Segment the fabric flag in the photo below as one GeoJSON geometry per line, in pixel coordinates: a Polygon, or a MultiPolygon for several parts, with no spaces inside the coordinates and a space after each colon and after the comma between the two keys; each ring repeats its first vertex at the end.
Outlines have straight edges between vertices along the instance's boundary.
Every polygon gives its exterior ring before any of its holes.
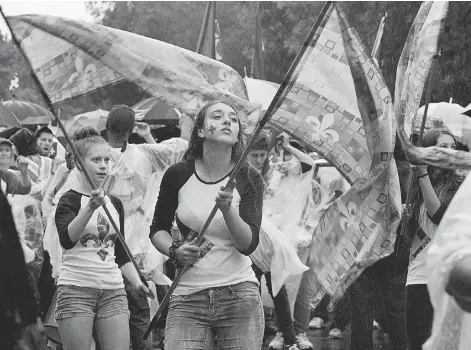
{"type": "Polygon", "coordinates": [[[220,37],[220,31],[219,24],[216,17],[216,2],[210,0],[207,5],[199,38],[197,48],[197,53],[207,56],[207,57],[221,61],[223,60],[221,44],[220,37]]]}
{"type": "Polygon", "coordinates": [[[219,99],[230,102],[242,113],[241,120],[245,134],[251,135],[258,120],[259,105],[247,101],[247,96],[242,77],[233,69],[219,62],[193,52],[162,42],[135,34],[95,24],[41,15],[25,15],[7,18],[15,37],[31,62],[36,75],[53,103],[57,103],[95,90],[120,81],[127,81],[137,85],[163,102],[189,115],[194,115],[210,100],[219,99]]]}
{"type": "Polygon", "coordinates": [[[303,65],[290,85],[291,89],[270,122],[277,127],[283,129],[311,146],[331,163],[352,183],[352,187],[332,204],[323,215],[314,231],[308,262],[311,285],[317,295],[327,293],[331,295],[342,294],[364,268],[392,253],[396,236],[396,230],[400,220],[400,193],[398,176],[393,154],[396,129],[391,97],[380,71],[367,52],[356,31],[348,24],[339,4],[335,4],[327,14],[316,41],[310,42],[301,61],[303,65]]]}
{"type": "Polygon", "coordinates": [[[257,9],[255,31],[255,47],[253,65],[253,72],[252,77],[256,79],[264,79],[264,51],[262,30],[261,25],[261,21],[260,2],[257,2],[257,9]]]}
{"type": "MultiPolygon", "coordinates": [[[[438,51],[437,45],[440,34],[443,29],[449,2],[431,1],[422,3],[406,40],[397,68],[395,94],[395,112],[398,124],[398,133],[404,150],[413,163],[422,163],[445,168],[452,168],[471,169],[471,153],[435,147],[423,148],[415,147],[409,140],[422,96],[424,88],[434,57],[438,51]]],[[[444,122],[446,123],[446,116],[444,122]]]]}

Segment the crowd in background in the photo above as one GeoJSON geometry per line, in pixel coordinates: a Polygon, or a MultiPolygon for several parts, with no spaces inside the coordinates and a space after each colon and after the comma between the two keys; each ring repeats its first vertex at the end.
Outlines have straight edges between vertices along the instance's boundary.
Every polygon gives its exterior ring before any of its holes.
{"type": "MultiPolygon", "coordinates": [[[[45,346],[42,325],[52,313],[64,349],[89,349],[94,342],[97,348],[110,349],[152,349],[152,338],[142,339],[154,310],[177,270],[185,266],[193,266],[181,281],[158,328],[163,329],[162,344],[168,349],[203,349],[214,346],[260,350],[265,337],[273,335],[269,349],[314,349],[306,331],[329,326],[329,337],[338,339],[351,323],[351,349],[373,349],[373,328],[378,327],[388,335],[391,350],[420,349],[431,335],[434,311],[427,286],[428,280],[426,262],[429,246],[450,203],[465,178],[465,173],[417,165],[416,183],[410,184],[412,167],[403,154],[398,139],[394,153],[400,180],[402,203],[410,194],[412,207],[405,207],[393,254],[368,267],[339,301],[332,305],[328,295],[312,309],[313,295],[304,277],[312,234],[322,213],[350,186],[333,167],[320,167],[322,159],[286,134],[271,130],[259,135],[231,189],[224,187],[243,150],[240,122],[234,108],[227,103],[215,102],[207,105],[194,119],[183,115],[180,122],[181,134],[168,139],[154,139],[147,124],[136,123],[133,110],[123,105],[115,106],[109,113],[105,133],[85,125],[74,133],[73,141],[82,162],[76,160],[68,145],[63,158],[51,153],[55,139],[53,131],[47,127],[38,128],[34,133],[24,128],[0,141],[1,215],[0,253],[2,274],[2,328],[5,332],[0,348],[26,348],[45,346]],[[195,244],[195,239],[214,203],[216,197],[218,212],[202,242],[195,244]],[[120,240],[111,219],[123,234],[131,254],[147,283],[140,278],[120,240]],[[94,186],[89,183],[85,173],[89,173],[94,186]]],[[[427,130],[420,145],[467,150],[448,129],[427,130]]]]}

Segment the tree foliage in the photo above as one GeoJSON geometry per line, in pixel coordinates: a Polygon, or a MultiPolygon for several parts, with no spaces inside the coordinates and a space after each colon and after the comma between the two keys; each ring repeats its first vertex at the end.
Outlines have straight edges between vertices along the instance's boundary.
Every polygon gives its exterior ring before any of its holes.
{"type": "MultiPolygon", "coordinates": [[[[95,18],[97,23],[147,36],[195,51],[206,5],[206,2],[180,1],[145,2],[133,1],[99,2],[88,2],[88,10],[95,18]]],[[[280,83],[321,10],[324,2],[305,2],[288,1],[284,2],[260,2],[265,52],[265,79],[280,83]]],[[[435,64],[432,80],[432,102],[447,101],[452,97],[455,102],[465,106],[471,102],[471,22],[471,4],[464,2],[450,2],[445,32],[440,43],[442,54],[435,64]]],[[[350,22],[357,30],[368,48],[372,48],[381,18],[387,11],[387,18],[380,53],[380,68],[393,95],[397,63],[410,28],[421,2],[361,2],[340,2],[350,22]]],[[[250,75],[255,39],[256,2],[217,2],[217,16],[220,26],[224,62],[244,76],[246,70],[250,75]]],[[[20,78],[20,88],[16,94],[18,98],[44,104],[37,92],[19,52],[10,42],[0,39],[0,99],[10,99],[11,95],[8,90],[9,82],[17,71],[20,78]]],[[[124,103],[133,104],[145,96],[139,88],[126,83],[109,87],[88,95],[60,104],[65,114],[70,115],[99,108],[108,109],[113,103],[124,103]]]]}

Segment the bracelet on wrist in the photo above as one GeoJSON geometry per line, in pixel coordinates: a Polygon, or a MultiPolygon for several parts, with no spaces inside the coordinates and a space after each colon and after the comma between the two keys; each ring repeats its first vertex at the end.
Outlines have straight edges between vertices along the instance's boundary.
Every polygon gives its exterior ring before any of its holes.
{"type": "Polygon", "coordinates": [[[428,176],[430,174],[427,173],[417,176],[417,179],[420,179],[428,176]]]}
{"type": "Polygon", "coordinates": [[[178,264],[178,262],[176,256],[176,249],[183,245],[182,244],[181,240],[177,239],[172,242],[172,244],[169,249],[169,258],[173,265],[177,266],[178,264]]]}

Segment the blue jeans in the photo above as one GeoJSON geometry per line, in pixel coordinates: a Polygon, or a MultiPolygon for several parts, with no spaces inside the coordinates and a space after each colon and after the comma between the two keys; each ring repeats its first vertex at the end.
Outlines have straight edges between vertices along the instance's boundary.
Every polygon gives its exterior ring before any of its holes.
{"type": "Polygon", "coordinates": [[[142,295],[129,283],[127,279],[123,277],[128,301],[128,305],[130,314],[129,323],[131,342],[133,350],[152,350],[152,332],[147,340],[142,339],[150,323],[150,310],[147,298],[146,296],[142,295]]]}
{"type": "Polygon", "coordinates": [[[263,344],[264,322],[263,308],[257,284],[250,282],[244,282],[236,285],[207,289],[190,295],[180,296],[172,296],[169,306],[165,336],[165,348],[173,350],[202,350],[209,349],[213,340],[216,336],[219,350],[260,350],[263,344]]]}
{"type": "Polygon", "coordinates": [[[106,350],[128,350],[129,346],[129,329],[128,322],[129,314],[126,296],[124,289],[106,290],[68,285],[59,285],[57,289],[57,303],[55,315],[64,350],[89,350],[91,343],[93,330],[95,327],[101,349],[106,350]]]}

